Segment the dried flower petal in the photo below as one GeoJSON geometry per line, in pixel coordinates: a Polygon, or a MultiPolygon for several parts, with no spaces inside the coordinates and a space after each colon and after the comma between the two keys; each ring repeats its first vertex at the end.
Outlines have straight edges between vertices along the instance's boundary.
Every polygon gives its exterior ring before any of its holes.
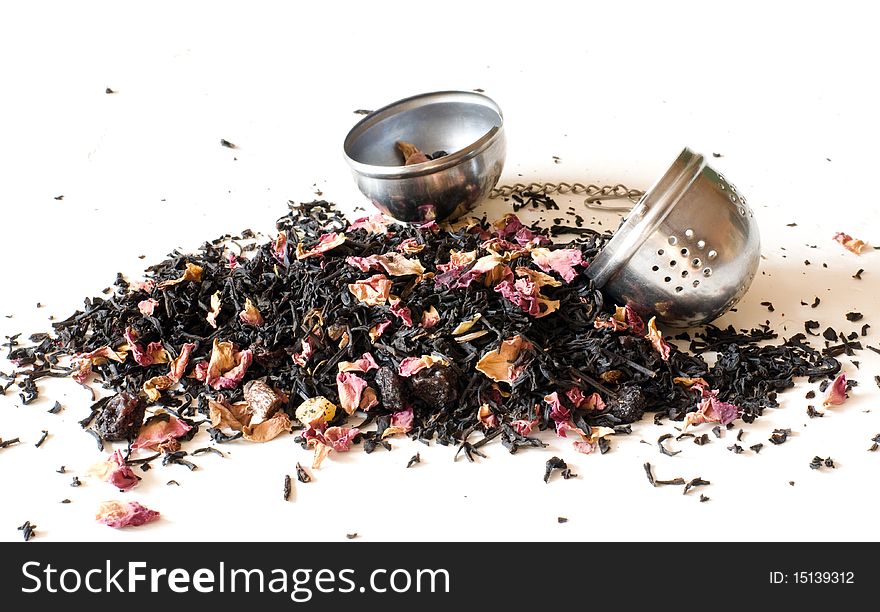
{"type": "Polygon", "coordinates": [[[867,246],[865,242],[859,239],[856,239],[843,232],[838,232],[834,234],[833,239],[843,245],[848,250],[856,254],[861,254],[862,250],[867,246]]]}
{"type": "Polygon", "coordinates": [[[420,357],[409,357],[402,360],[399,366],[399,374],[405,377],[409,377],[422,370],[437,365],[448,366],[449,362],[445,357],[437,355],[423,355],[420,357]]]}
{"type": "Polygon", "coordinates": [[[421,327],[425,329],[430,329],[436,326],[440,320],[440,316],[435,307],[432,305],[425,309],[422,313],[420,324],[421,327]]]}
{"type": "Polygon", "coordinates": [[[366,380],[352,373],[340,371],[337,375],[336,380],[341,407],[349,415],[353,414],[359,407],[362,393],[368,386],[366,380]]]}
{"type": "Polygon", "coordinates": [[[381,437],[384,438],[391,435],[408,433],[412,428],[414,416],[412,408],[410,407],[405,410],[394,412],[391,418],[390,426],[386,428],[381,437]]]}
{"type": "Polygon", "coordinates": [[[573,443],[574,448],[579,452],[586,454],[589,454],[595,451],[597,447],[599,439],[607,437],[614,434],[614,429],[607,427],[592,427],[590,435],[585,437],[584,439],[573,443]]]}
{"type": "Polygon", "coordinates": [[[544,286],[558,287],[563,283],[550,276],[541,272],[536,271],[530,268],[524,267],[516,267],[516,275],[520,277],[526,277],[530,282],[534,283],[536,287],[540,288],[544,286]]]}
{"type": "Polygon", "coordinates": [[[388,222],[384,216],[380,213],[374,215],[360,218],[351,223],[349,230],[363,229],[369,233],[380,235],[385,235],[388,230],[388,222]]]}
{"type": "Polygon", "coordinates": [[[718,391],[714,390],[710,391],[705,387],[699,384],[694,384],[692,388],[699,390],[701,394],[701,400],[696,411],[685,414],[683,431],[690,426],[705,423],[718,423],[725,426],[734,421],[741,411],[738,407],[732,404],[722,401],[717,397],[718,391]]]}
{"type": "Polygon", "coordinates": [[[89,475],[99,478],[100,480],[108,482],[115,487],[123,491],[129,490],[137,485],[140,481],[129,465],[127,465],[121,451],[117,450],[111,454],[107,460],[98,463],[90,467],[88,471],[89,475]]]}
{"type": "Polygon", "coordinates": [[[354,427],[335,427],[328,427],[323,433],[324,444],[330,446],[334,451],[341,452],[349,451],[353,441],[360,432],[358,428],[354,427]]]}
{"type": "Polygon", "coordinates": [[[540,293],[540,286],[528,278],[520,278],[514,281],[513,276],[508,270],[507,276],[495,286],[494,290],[535,318],[540,318],[550,314],[559,308],[560,302],[556,300],[550,300],[540,293]]]}
{"type": "Polygon", "coordinates": [[[287,250],[288,238],[286,231],[279,231],[279,232],[272,246],[271,252],[274,258],[280,263],[286,266],[289,265],[288,248],[287,250]]]}
{"type": "Polygon", "coordinates": [[[156,520],[161,516],[159,512],[147,508],[136,502],[105,501],[101,503],[95,517],[97,521],[114,528],[120,528],[130,526],[139,526],[156,520]]]}
{"type": "Polygon", "coordinates": [[[144,367],[156,364],[167,363],[169,359],[169,355],[160,342],[156,342],[150,343],[145,350],[138,342],[138,337],[137,332],[129,326],[124,333],[124,337],[136,363],[144,367]]]}
{"type": "Polygon", "coordinates": [[[584,264],[582,251],[575,249],[561,249],[551,250],[547,248],[536,248],[531,251],[531,256],[536,265],[545,272],[553,271],[560,275],[566,282],[571,282],[577,275],[576,266],[584,264]]]}
{"type": "Polygon", "coordinates": [[[392,324],[392,320],[388,319],[375,325],[370,329],[369,334],[371,342],[375,343],[376,340],[383,335],[387,328],[392,324]]]}
{"type": "Polygon", "coordinates": [[[253,355],[251,350],[240,351],[236,350],[232,342],[221,342],[215,338],[213,344],[210,360],[208,364],[205,380],[206,384],[217,390],[234,388],[240,383],[252,361],[253,355]]]}
{"type": "Polygon", "coordinates": [[[396,248],[398,252],[406,254],[416,254],[421,252],[425,249],[425,244],[420,243],[414,238],[409,238],[402,241],[396,248]]]}
{"type": "Polygon", "coordinates": [[[146,316],[152,316],[155,308],[159,303],[156,299],[152,298],[148,298],[150,299],[143,300],[138,303],[138,308],[141,313],[146,316]]]}
{"type": "Polygon", "coordinates": [[[399,297],[392,295],[389,298],[390,309],[391,313],[400,319],[405,326],[409,327],[413,327],[412,315],[411,310],[407,307],[403,305],[399,297]]]}
{"type": "Polygon", "coordinates": [[[311,335],[309,336],[301,341],[302,351],[299,353],[294,353],[291,357],[293,362],[301,367],[304,367],[314,353],[314,342],[311,335]]]}
{"type": "Polygon", "coordinates": [[[847,388],[847,379],[845,373],[840,373],[835,379],[826,391],[826,395],[823,401],[823,407],[827,407],[831,405],[839,405],[844,403],[847,398],[846,392],[847,388]]]}
{"type": "Polygon", "coordinates": [[[119,351],[114,351],[108,346],[103,346],[90,352],[78,354],[74,356],[73,361],[79,362],[86,361],[93,365],[103,365],[109,360],[116,361],[121,363],[125,361],[127,351],[123,350],[119,351]]]}
{"type": "Polygon", "coordinates": [[[557,392],[553,392],[543,397],[544,401],[548,403],[551,408],[549,415],[551,419],[557,422],[564,421],[569,421],[571,418],[571,413],[569,409],[562,405],[557,392]]]}
{"type": "Polygon", "coordinates": [[[332,447],[323,443],[310,441],[310,444],[314,444],[315,448],[312,466],[313,469],[319,469],[322,462],[329,454],[332,449],[332,447]]]}
{"type": "Polygon", "coordinates": [[[374,269],[378,270],[382,269],[391,276],[420,275],[424,273],[425,269],[419,260],[415,258],[411,259],[406,258],[403,254],[396,252],[391,252],[381,255],[373,255],[366,257],[357,257],[353,256],[345,258],[346,263],[355,267],[364,272],[374,269]]]}
{"type": "Polygon", "coordinates": [[[206,317],[207,323],[216,329],[217,325],[216,320],[220,313],[221,307],[221,291],[217,291],[210,297],[210,309],[206,317]]]}
{"type": "Polygon", "coordinates": [[[479,422],[488,429],[496,428],[498,424],[498,418],[491,410],[490,406],[484,403],[478,408],[477,417],[479,422]]]}
{"type": "Polygon", "coordinates": [[[673,382],[677,384],[681,384],[687,388],[691,388],[696,385],[698,385],[706,389],[710,388],[709,387],[709,383],[702,378],[678,377],[673,378],[673,382]]]}
{"type": "Polygon", "coordinates": [[[513,383],[528,364],[519,362],[520,352],[530,350],[532,345],[520,336],[514,336],[503,341],[497,349],[488,352],[477,362],[476,369],[497,382],[513,383]]]}
{"type": "Polygon", "coordinates": [[[482,315],[478,313],[472,318],[459,324],[451,333],[454,337],[465,333],[469,331],[482,317],[482,315]]]}
{"type": "Polygon", "coordinates": [[[305,249],[302,243],[298,243],[296,249],[296,258],[300,260],[310,257],[322,256],[322,254],[335,248],[341,245],[345,242],[346,238],[345,234],[339,234],[335,232],[330,232],[320,236],[317,244],[313,247],[309,249],[305,249]]]}
{"type": "Polygon", "coordinates": [[[290,432],[292,423],[286,413],[282,411],[277,411],[272,417],[261,422],[255,425],[247,425],[241,428],[244,440],[255,442],[265,442],[273,439],[282,433],[290,432]]]}
{"type": "Polygon", "coordinates": [[[645,337],[649,340],[654,348],[661,357],[663,361],[668,361],[669,359],[671,348],[669,344],[662,339],[662,332],[659,331],[656,326],[656,317],[652,317],[647,324],[647,329],[648,333],[645,337]]]}
{"type": "Polygon", "coordinates": [[[141,428],[137,437],[130,447],[134,450],[141,449],[149,449],[156,450],[170,444],[173,446],[177,439],[187,434],[192,427],[182,420],[172,415],[168,415],[168,419],[160,418],[162,419],[154,418],[141,428]]]}
{"type": "Polygon", "coordinates": [[[136,281],[132,283],[130,289],[132,292],[137,291],[142,291],[147,293],[151,293],[156,286],[155,280],[151,279],[146,279],[142,281],[136,281]]]}
{"type": "Polygon", "coordinates": [[[253,304],[249,298],[246,297],[244,309],[238,314],[241,321],[247,324],[255,326],[261,326],[265,323],[261,313],[257,307],[253,304]]]}
{"type": "Polygon", "coordinates": [[[186,263],[186,267],[184,273],[179,278],[170,280],[163,281],[158,284],[158,288],[162,289],[179,284],[186,281],[200,282],[203,272],[203,268],[195,264],[190,263],[186,263]]]}
{"type": "Polygon", "coordinates": [[[363,354],[360,358],[352,362],[346,361],[342,361],[337,364],[338,370],[340,372],[349,372],[356,371],[366,373],[373,369],[378,369],[379,367],[371,354],[368,352],[363,354]]]}
{"type": "Polygon", "coordinates": [[[348,284],[348,289],[357,300],[363,304],[371,306],[385,304],[389,299],[392,281],[382,274],[376,274],[366,279],[359,280],[352,284],[348,284]]]}
{"type": "Polygon", "coordinates": [[[522,224],[516,215],[509,213],[493,224],[498,236],[507,239],[511,239],[524,246],[541,245],[548,244],[552,241],[534,232],[522,224]]]}
{"type": "Polygon", "coordinates": [[[537,419],[531,421],[523,419],[519,419],[511,422],[510,424],[513,429],[519,434],[523,436],[527,436],[530,434],[533,427],[539,423],[537,419]]]}

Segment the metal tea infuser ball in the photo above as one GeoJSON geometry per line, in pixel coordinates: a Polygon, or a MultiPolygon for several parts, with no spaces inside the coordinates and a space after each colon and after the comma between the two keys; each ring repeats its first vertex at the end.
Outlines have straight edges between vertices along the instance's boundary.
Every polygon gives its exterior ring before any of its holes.
{"type": "Polygon", "coordinates": [[[734,306],[746,292],[756,274],[760,258],[760,238],[756,219],[745,199],[725,177],[710,167],[703,156],[685,148],[660,179],[644,193],[618,185],[601,187],[579,183],[537,183],[495,187],[503,168],[506,147],[501,109],[487,96],[473,92],[436,92],[407,98],[371,113],[352,128],[344,142],[344,153],[360,190],[382,212],[402,222],[450,221],[472,210],[481,200],[525,191],[585,195],[587,207],[610,210],[594,203],[600,199],[639,198],[611,239],[586,269],[587,276],[616,304],[629,304],[644,316],[653,316],[666,325],[680,327],[707,324],[734,306]],[[403,167],[394,145],[401,140],[418,143],[423,151],[444,150],[448,155],[403,167]]]}

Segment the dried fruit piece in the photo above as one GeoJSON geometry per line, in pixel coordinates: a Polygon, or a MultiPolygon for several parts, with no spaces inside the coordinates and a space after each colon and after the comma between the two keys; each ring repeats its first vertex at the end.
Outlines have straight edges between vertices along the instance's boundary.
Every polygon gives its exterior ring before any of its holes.
{"type": "Polygon", "coordinates": [[[126,392],[121,392],[110,399],[96,417],[95,422],[95,430],[105,441],[125,441],[132,440],[137,436],[145,415],[146,405],[143,399],[136,395],[126,392]]]}
{"type": "Polygon", "coordinates": [[[427,369],[421,370],[414,374],[410,379],[413,394],[431,407],[438,409],[450,409],[458,398],[458,383],[456,374],[452,368],[440,365],[436,365],[427,369]]]}
{"type": "Polygon", "coordinates": [[[406,407],[404,384],[403,380],[394,370],[387,366],[383,366],[376,372],[375,381],[379,391],[381,403],[384,408],[391,411],[398,411],[402,410],[406,407]]]}

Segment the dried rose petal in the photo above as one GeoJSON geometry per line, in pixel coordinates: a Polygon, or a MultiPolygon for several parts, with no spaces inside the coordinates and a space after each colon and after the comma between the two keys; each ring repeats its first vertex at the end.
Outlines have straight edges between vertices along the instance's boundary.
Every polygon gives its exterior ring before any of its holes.
{"type": "Polygon", "coordinates": [[[338,452],[344,452],[349,451],[353,441],[360,432],[358,428],[354,427],[329,427],[323,433],[324,444],[329,445],[334,450],[338,452]]]}
{"type": "Polygon", "coordinates": [[[536,265],[545,272],[553,271],[560,275],[566,282],[571,282],[577,275],[575,267],[584,264],[582,251],[575,249],[562,249],[552,250],[545,248],[536,248],[531,251],[531,256],[536,265]]]}
{"type": "Polygon", "coordinates": [[[87,473],[103,481],[108,482],[121,491],[126,491],[136,486],[141,481],[126,463],[121,451],[116,449],[106,460],[97,463],[90,467],[87,473]]]}
{"type": "Polygon", "coordinates": [[[290,432],[293,423],[284,411],[277,411],[272,417],[261,422],[255,425],[247,425],[241,428],[244,440],[255,442],[265,442],[273,439],[282,433],[290,432]]]}
{"type": "Polygon", "coordinates": [[[280,263],[284,265],[289,265],[288,248],[287,249],[288,241],[288,237],[286,231],[279,231],[278,235],[272,246],[271,251],[274,258],[280,263]]]}
{"type": "Polygon", "coordinates": [[[477,362],[476,369],[495,381],[510,383],[514,382],[527,364],[523,363],[517,364],[518,359],[522,351],[531,349],[531,344],[520,336],[514,336],[503,341],[497,349],[488,352],[477,362]]]}
{"type": "Polygon", "coordinates": [[[156,286],[155,280],[150,279],[146,279],[142,281],[136,281],[131,284],[130,291],[142,291],[147,293],[151,293],[156,286]]]}
{"type": "Polygon", "coordinates": [[[356,371],[366,373],[373,369],[378,369],[379,367],[370,353],[366,352],[358,359],[352,362],[346,361],[342,361],[337,364],[338,370],[340,372],[347,372],[356,371]]]}
{"type": "Polygon", "coordinates": [[[148,448],[156,451],[160,446],[164,446],[175,441],[186,434],[191,430],[191,426],[182,420],[172,415],[167,415],[168,419],[160,418],[154,418],[141,428],[137,437],[130,447],[134,450],[148,448]]]}
{"type": "Polygon", "coordinates": [[[145,316],[152,316],[155,308],[159,303],[156,299],[152,298],[148,298],[150,299],[143,300],[138,303],[138,308],[141,313],[145,316]]]}
{"type": "Polygon", "coordinates": [[[251,350],[237,351],[232,342],[221,342],[215,338],[213,344],[210,360],[208,364],[205,379],[206,384],[217,390],[234,388],[240,383],[252,361],[253,355],[251,350]]]}
{"type": "Polygon", "coordinates": [[[555,428],[557,436],[562,437],[567,437],[567,432],[570,431],[580,436],[585,438],[586,436],[585,432],[580,428],[575,426],[571,420],[566,420],[564,421],[555,421],[555,428]]]}
{"type": "Polygon", "coordinates": [[[384,438],[391,435],[408,433],[412,428],[414,416],[412,408],[410,407],[404,410],[392,413],[390,426],[386,428],[381,437],[384,438]]]}
{"type": "Polygon", "coordinates": [[[516,215],[509,213],[501,219],[495,222],[494,225],[498,236],[502,238],[515,240],[519,245],[535,245],[548,244],[552,241],[534,232],[522,224],[516,215]]]}
{"type": "Polygon", "coordinates": [[[497,427],[498,423],[498,418],[491,410],[490,406],[487,404],[483,404],[478,408],[477,417],[479,422],[487,428],[491,429],[497,427]]]}
{"type": "Polygon", "coordinates": [[[398,252],[406,254],[417,254],[424,250],[425,244],[420,243],[414,238],[409,238],[402,241],[396,248],[398,252]]]}
{"type": "Polygon", "coordinates": [[[392,285],[392,281],[382,274],[376,274],[366,279],[359,280],[352,284],[348,284],[348,288],[350,292],[360,302],[366,305],[372,306],[384,304],[389,300],[390,292],[392,285]]]}
{"type": "Polygon", "coordinates": [[[160,398],[160,391],[169,389],[182,379],[187,368],[190,356],[195,347],[195,343],[185,343],[181,349],[180,355],[169,363],[169,374],[151,378],[144,382],[142,389],[151,401],[154,402],[160,398]]]}
{"type": "Polygon", "coordinates": [[[434,278],[436,286],[452,287],[462,275],[466,267],[476,261],[477,255],[476,251],[461,252],[451,249],[449,262],[445,264],[439,264],[436,266],[437,274],[434,278]]]}
{"type": "Polygon", "coordinates": [[[420,275],[424,273],[425,269],[419,260],[415,258],[411,259],[406,258],[403,254],[396,252],[379,255],[373,255],[366,257],[357,257],[353,256],[345,258],[346,263],[355,267],[364,272],[374,269],[378,270],[382,269],[391,276],[420,275]]]}
{"type": "Polygon", "coordinates": [[[528,436],[531,432],[532,428],[539,423],[537,419],[531,421],[523,419],[519,419],[511,422],[510,424],[513,429],[519,434],[523,436],[528,436]]]}
{"type": "Polygon", "coordinates": [[[392,320],[388,319],[375,325],[370,329],[369,334],[371,342],[375,343],[376,340],[383,335],[387,328],[392,324],[392,320]]]}
{"type": "Polygon", "coordinates": [[[217,325],[216,320],[220,313],[221,307],[221,291],[217,291],[210,297],[210,309],[206,317],[207,323],[216,329],[217,325]]]}
{"type": "Polygon", "coordinates": [[[237,256],[234,253],[230,252],[227,255],[227,266],[229,270],[234,270],[240,266],[237,256]]]}
{"type": "Polygon", "coordinates": [[[360,405],[362,392],[368,387],[366,380],[352,373],[340,371],[337,375],[336,380],[339,397],[341,406],[346,413],[350,415],[354,413],[360,405]]]}
{"type": "Polygon", "coordinates": [[[437,325],[440,320],[440,316],[435,307],[432,305],[423,311],[420,324],[424,329],[430,329],[437,325]]]}
{"type": "Polygon", "coordinates": [[[717,390],[708,391],[706,387],[699,384],[694,384],[692,388],[699,390],[702,398],[698,406],[697,411],[688,413],[685,416],[683,429],[687,429],[687,427],[704,423],[718,423],[725,426],[734,421],[741,411],[737,406],[720,400],[717,396],[718,392],[717,390]]]}
{"type": "Polygon", "coordinates": [[[579,452],[586,454],[589,454],[595,451],[598,445],[598,440],[609,436],[615,433],[614,429],[609,427],[592,427],[589,436],[585,436],[582,440],[573,443],[574,448],[579,452]]]}
{"type": "Polygon", "coordinates": [[[150,343],[145,350],[138,342],[138,337],[137,332],[129,326],[124,333],[124,337],[135,361],[139,365],[146,367],[155,364],[167,363],[169,359],[169,355],[160,342],[156,342],[150,343]]]}
{"type": "Polygon", "coordinates": [[[662,332],[659,331],[656,326],[656,317],[652,317],[647,324],[647,332],[646,339],[648,339],[663,361],[668,361],[670,356],[671,347],[662,337],[662,332]]]}
{"type": "Polygon", "coordinates": [[[310,257],[322,256],[322,254],[335,248],[341,245],[345,242],[346,238],[345,234],[339,234],[335,232],[330,232],[320,236],[317,244],[313,247],[309,249],[305,249],[302,243],[298,243],[296,249],[296,258],[300,260],[310,257]]]}
{"type": "Polygon", "coordinates": [[[677,384],[681,384],[687,388],[690,388],[698,385],[703,388],[708,389],[710,384],[702,378],[678,377],[673,378],[673,382],[677,384]]]}
{"type": "Polygon", "coordinates": [[[108,346],[103,346],[90,352],[78,354],[74,356],[73,360],[79,362],[86,360],[92,365],[103,365],[109,360],[116,361],[121,363],[125,361],[127,351],[114,351],[108,346]]]}
{"type": "Polygon", "coordinates": [[[846,392],[847,388],[847,379],[845,373],[842,373],[837,376],[833,382],[828,388],[822,406],[827,407],[831,405],[839,405],[844,403],[847,398],[846,392]]]}
{"type": "Polygon", "coordinates": [[[402,305],[402,301],[396,296],[390,296],[389,299],[391,313],[400,319],[405,326],[409,327],[413,327],[412,315],[411,310],[407,307],[402,305]]]}
{"type": "Polygon", "coordinates": [[[571,418],[571,411],[562,404],[557,392],[553,392],[544,396],[543,400],[550,405],[551,409],[549,415],[551,419],[557,422],[564,421],[569,421],[571,418]]]}
{"type": "Polygon", "coordinates": [[[313,354],[314,350],[314,341],[311,335],[301,341],[302,351],[294,354],[290,356],[293,362],[301,367],[305,366],[313,354]]]}
{"type": "Polygon", "coordinates": [[[261,326],[265,323],[261,313],[257,307],[253,304],[249,298],[246,297],[244,309],[239,314],[239,319],[245,323],[254,326],[261,326]]]}
{"type": "Polygon", "coordinates": [[[161,516],[159,512],[147,508],[136,502],[105,501],[101,503],[95,517],[97,521],[114,528],[120,528],[130,526],[139,526],[156,520],[161,516]]]}
{"type": "Polygon", "coordinates": [[[383,235],[387,233],[388,229],[388,222],[384,216],[380,213],[375,215],[360,218],[351,223],[348,230],[352,230],[362,229],[369,233],[383,235]]]}
{"type": "Polygon", "coordinates": [[[865,242],[859,239],[856,239],[843,232],[838,232],[834,234],[833,239],[843,245],[848,250],[856,254],[861,254],[862,250],[867,246],[865,242]]]}
{"type": "Polygon", "coordinates": [[[405,377],[409,377],[418,372],[436,365],[446,366],[450,363],[445,357],[436,355],[423,355],[420,357],[411,357],[403,359],[399,366],[399,374],[405,377]]]}
{"type": "Polygon", "coordinates": [[[200,282],[202,277],[203,269],[202,267],[191,263],[186,263],[186,268],[182,275],[176,279],[163,281],[158,284],[158,288],[162,289],[182,283],[186,281],[200,282]]]}
{"type": "Polygon", "coordinates": [[[469,331],[482,317],[482,315],[478,313],[474,317],[459,324],[451,333],[454,337],[465,333],[469,331]]]}
{"type": "Polygon", "coordinates": [[[559,308],[560,302],[556,300],[550,300],[540,293],[540,286],[528,278],[520,278],[514,281],[512,274],[507,274],[505,278],[495,286],[494,290],[535,318],[540,318],[550,314],[559,308]]]}

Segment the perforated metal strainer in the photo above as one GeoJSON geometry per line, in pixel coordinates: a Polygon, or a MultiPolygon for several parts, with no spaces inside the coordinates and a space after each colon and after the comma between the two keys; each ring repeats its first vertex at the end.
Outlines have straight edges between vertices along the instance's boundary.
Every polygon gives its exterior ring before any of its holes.
{"type": "Polygon", "coordinates": [[[642,197],[632,209],[614,236],[588,267],[587,273],[605,294],[619,304],[629,304],[644,316],[656,315],[658,320],[670,326],[681,327],[704,324],[718,317],[735,305],[748,289],[757,271],[760,259],[760,236],[753,212],[735,186],[708,165],[703,156],[685,148],[668,170],[642,197]]]}

